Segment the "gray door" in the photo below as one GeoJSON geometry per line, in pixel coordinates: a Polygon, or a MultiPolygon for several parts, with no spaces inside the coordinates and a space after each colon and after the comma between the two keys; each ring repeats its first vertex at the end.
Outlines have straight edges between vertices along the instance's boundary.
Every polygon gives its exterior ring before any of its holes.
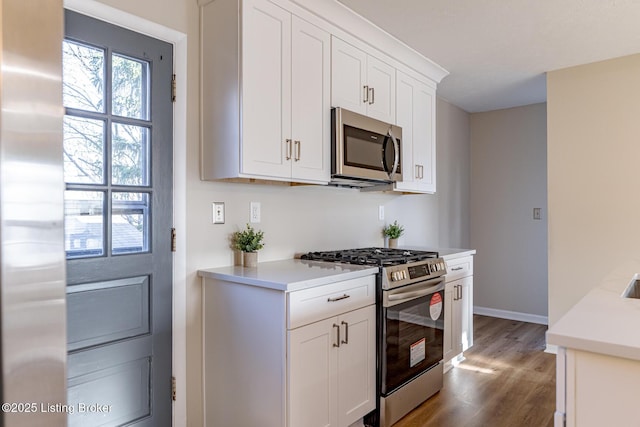
{"type": "Polygon", "coordinates": [[[67,257],[67,325],[69,426],[171,426],[171,376],[172,262],[171,247],[172,205],[172,103],[171,99],[172,45],[66,10],[63,52],[64,149],[65,199],[65,246],[67,257]]]}

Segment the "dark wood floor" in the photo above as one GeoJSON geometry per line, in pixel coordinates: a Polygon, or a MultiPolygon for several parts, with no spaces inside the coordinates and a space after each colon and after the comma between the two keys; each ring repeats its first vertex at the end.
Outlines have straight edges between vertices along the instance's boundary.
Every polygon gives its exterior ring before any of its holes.
{"type": "Polygon", "coordinates": [[[538,427],[553,426],[553,415],[555,408],[555,356],[544,352],[546,326],[483,316],[474,315],[474,346],[465,353],[466,360],[445,374],[443,389],[393,426],[396,427],[538,427]]]}

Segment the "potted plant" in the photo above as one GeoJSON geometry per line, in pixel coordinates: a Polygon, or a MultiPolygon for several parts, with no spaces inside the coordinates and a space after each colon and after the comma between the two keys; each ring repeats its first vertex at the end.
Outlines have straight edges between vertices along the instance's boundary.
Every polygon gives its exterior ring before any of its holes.
{"type": "Polygon", "coordinates": [[[234,233],[233,242],[234,240],[234,247],[238,250],[242,251],[243,255],[243,262],[245,267],[257,267],[257,251],[264,247],[263,241],[264,235],[264,231],[256,231],[248,224],[246,224],[246,229],[234,233]]]}
{"type": "Polygon", "coordinates": [[[388,225],[383,228],[383,235],[388,237],[388,247],[393,248],[397,247],[398,238],[402,235],[404,231],[404,227],[398,223],[396,219],[393,223],[388,225]]]}

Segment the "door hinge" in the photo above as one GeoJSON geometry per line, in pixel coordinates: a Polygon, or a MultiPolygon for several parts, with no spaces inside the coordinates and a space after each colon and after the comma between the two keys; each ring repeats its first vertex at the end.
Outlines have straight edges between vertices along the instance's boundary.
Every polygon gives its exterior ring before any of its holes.
{"type": "Polygon", "coordinates": [[[176,401],[176,379],[173,375],[172,377],[172,389],[171,393],[172,397],[172,401],[176,401]]]}
{"type": "Polygon", "coordinates": [[[177,229],[173,228],[171,230],[171,252],[176,252],[176,230],[177,229]]]}
{"type": "Polygon", "coordinates": [[[172,102],[176,102],[176,75],[174,74],[172,74],[171,87],[171,100],[172,102]]]}

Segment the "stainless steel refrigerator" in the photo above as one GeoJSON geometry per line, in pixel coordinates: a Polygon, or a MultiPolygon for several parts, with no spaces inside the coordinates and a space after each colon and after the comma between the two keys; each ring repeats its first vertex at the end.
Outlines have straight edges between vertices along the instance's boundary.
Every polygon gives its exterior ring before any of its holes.
{"type": "Polygon", "coordinates": [[[25,426],[66,426],[66,413],[57,406],[66,404],[66,320],[65,297],[65,259],[63,229],[63,183],[62,128],[63,124],[61,47],[63,35],[63,0],[0,0],[0,278],[1,382],[2,411],[0,415],[0,425],[8,427],[25,426]]]}

